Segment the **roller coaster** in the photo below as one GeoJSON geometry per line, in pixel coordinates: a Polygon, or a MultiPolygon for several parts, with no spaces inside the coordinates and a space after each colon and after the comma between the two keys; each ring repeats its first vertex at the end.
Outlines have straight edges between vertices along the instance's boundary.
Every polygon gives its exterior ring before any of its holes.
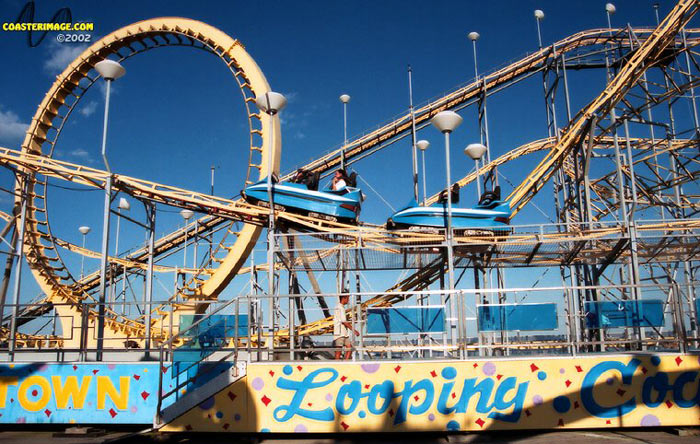
{"type": "MultiPolygon", "coordinates": [[[[95,352],[160,353],[162,359],[192,341],[191,329],[222,313],[246,314],[246,333],[227,334],[215,350],[251,360],[300,359],[315,341],[318,356],[324,349],[323,338],[331,333],[334,321],[327,304],[316,273],[336,273],[338,292],[356,296],[347,312],[353,323],[367,327],[369,311],[393,307],[442,305],[448,309],[446,328],[438,339],[422,334],[408,342],[362,338],[357,358],[413,354],[457,357],[623,350],[677,350],[682,353],[698,347],[698,314],[696,306],[696,256],[700,250],[697,175],[699,126],[695,91],[700,81],[700,29],[686,27],[700,6],[695,0],[681,0],[655,28],[594,29],[574,34],[476,79],[302,166],[303,170],[324,177],[337,168],[363,160],[422,129],[441,111],[477,110],[483,136],[487,99],[535,76],[543,78],[547,135],[485,162],[479,172],[470,172],[454,183],[461,187],[480,180],[488,190],[499,183],[499,167],[523,159],[537,164],[505,198],[512,213],[512,231],[483,233],[407,230],[361,222],[357,225],[275,208],[254,205],[241,199],[214,196],[53,158],[62,131],[84,94],[101,79],[94,65],[107,57],[124,64],[132,57],[163,46],[194,47],[215,55],[226,65],[242,93],[249,135],[248,164],[243,187],[265,180],[270,172],[289,182],[295,173],[280,174],[282,148],[279,116],[270,119],[255,107],[255,99],[271,89],[260,68],[237,40],[204,23],[184,18],[157,18],[135,23],[113,32],[86,48],[56,79],[36,111],[20,150],[0,147],[0,164],[15,175],[14,209],[1,215],[6,224],[1,236],[13,247],[8,256],[8,269],[16,276],[12,303],[5,301],[12,273],[6,271],[0,296],[5,313],[0,331],[8,356],[21,361],[23,355],[62,350],[84,359],[95,352]],[[52,233],[47,194],[50,179],[69,183],[128,195],[146,205],[149,243],[124,255],[108,256],[107,287],[125,286],[129,275],[144,276],[146,297],[135,316],[100,298],[100,271],[78,277],[61,256],[68,253],[97,259],[101,254],[59,238],[52,233]],[[520,334],[486,330],[478,313],[479,331],[466,326],[472,296],[476,302],[472,309],[523,302],[524,295],[540,292],[564,297],[560,336],[519,339],[520,334]],[[671,315],[670,326],[625,325],[620,334],[587,327],[593,303],[645,300],[647,294],[663,295],[663,312],[671,315]],[[568,71],[606,70],[606,87],[575,114],[570,111],[568,71]],[[563,285],[557,288],[510,288],[504,284],[507,272],[528,267],[558,269],[563,285]],[[202,217],[156,240],[155,235],[155,206],[192,210],[202,217]],[[548,191],[552,181],[554,223],[518,226],[516,214],[531,210],[534,197],[548,191]],[[210,239],[210,248],[197,268],[175,267],[160,262],[201,239],[210,239]],[[362,291],[363,272],[399,270],[403,276],[383,291],[362,291]],[[253,250],[267,226],[273,226],[272,263],[248,265],[253,250]],[[29,304],[19,302],[21,263],[25,262],[43,293],[29,304]],[[163,298],[154,298],[153,273],[169,273],[188,278],[163,298]],[[221,294],[237,276],[249,275],[250,292],[224,301],[221,294]],[[60,325],[50,334],[32,329],[38,319],[52,319],[60,325]],[[266,292],[258,283],[258,273],[267,272],[276,283],[266,292]],[[682,104],[692,110],[683,127],[673,113],[682,104]],[[475,288],[460,284],[467,270],[473,270],[475,288]],[[300,274],[306,275],[313,292],[300,291],[300,274]],[[449,289],[445,277],[460,269],[460,275],[449,289]],[[281,290],[283,272],[290,278],[289,294],[281,290]],[[319,310],[303,306],[307,297],[316,298],[319,310]],[[355,275],[357,289],[350,291],[350,277],[355,275]]],[[[442,189],[426,199],[428,205],[438,202],[442,189]]]]}

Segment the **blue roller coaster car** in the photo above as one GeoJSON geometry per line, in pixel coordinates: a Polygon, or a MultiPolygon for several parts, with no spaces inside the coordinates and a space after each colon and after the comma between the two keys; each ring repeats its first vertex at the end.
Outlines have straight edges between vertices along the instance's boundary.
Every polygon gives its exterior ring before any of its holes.
{"type": "MultiPolygon", "coordinates": [[[[311,176],[307,176],[297,181],[277,183],[273,180],[272,189],[275,209],[286,210],[326,220],[358,224],[363,196],[361,190],[355,187],[355,172],[347,179],[348,186],[336,191],[329,189],[318,191],[318,174],[311,176]]],[[[269,199],[266,179],[244,188],[241,194],[248,203],[269,207],[269,199]]]]}
{"type": "MultiPolygon", "coordinates": [[[[508,203],[500,200],[500,186],[493,191],[488,191],[482,194],[478,204],[472,208],[462,208],[452,207],[452,222],[453,230],[476,234],[483,232],[500,234],[511,232],[510,224],[511,210],[508,203]]],[[[414,201],[392,215],[387,221],[387,229],[419,229],[423,228],[446,229],[448,212],[446,195],[444,191],[438,201],[430,206],[420,206],[414,201]]],[[[459,188],[456,184],[452,190],[452,204],[457,203],[459,199],[459,188]]]]}

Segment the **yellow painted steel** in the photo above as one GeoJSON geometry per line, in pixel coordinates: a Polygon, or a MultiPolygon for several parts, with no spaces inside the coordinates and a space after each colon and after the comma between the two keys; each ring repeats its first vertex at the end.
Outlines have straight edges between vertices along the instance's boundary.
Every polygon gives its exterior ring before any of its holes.
{"type": "MultiPolygon", "coordinates": [[[[59,75],[40,105],[27,132],[22,148],[24,155],[41,155],[48,141],[50,149],[55,140],[50,140],[50,131],[61,131],[53,126],[62,109],[74,107],[76,97],[74,92],[85,77],[96,76],[94,69],[96,63],[108,57],[121,57],[119,51],[138,41],[153,40],[157,39],[159,46],[180,44],[184,41],[196,41],[218,56],[229,66],[234,66],[236,79],[244,92],[250,118],[251,148],[251,161],[254,153],[260,153],[258,163],[250,162],[252,169],[258,169],[258,180],[266,176],[269,168],[278,174],[281,145],[281,136],[278,117],[273,118],[272,127],[268,118],[262,118],[251,105],[254,98],[271,90],[260,68],[245,50],[242,44],[214,27],[198,21],[181,18],[157,18],[132,24],[113,32],[96,42],[82,53],[59,75]],[[267,161],[271,147],[273,162],[270,166],[267,161]],[[270,141],[271,136],[275,140],[272,148],[270,141]],[[175,40],[169,40],[166,36],[174,36],[175,40]]],[[[57,302],[69,302],[76,305],[69,308],[61,304],[62,316],[80,310],[80,302],[85,296],[70,276],[61,279],[52,272],[51,261],[60,261],[60,257],[54,259],[46,256],[46,247],[41,241],[47,234],[40,230],[41,222],[48,227],[48,221],[39,221],[36,214],[40,209],[35,204],[36,177],[33,172],[24,170],[28,175],[29,200],[26,232],[25,253],[32,271],[42,290],[57,302]]],[[[236,244],[214,274],[197,290],[200,297],[215,298],[223,289],[241,266],[261,232],[261,227],[246,224],[238,237],[236,244]]],[[[77,328],[74,322],[72,326],[64,325],[65,329],[77,328]]],[[[114,324],[107,321],[108,327],[114,324]]]]}
{"type": "MultiPolygon", "coordinates": [[[[36,196],[37,173],[100,187],[106,177],[101,171],[51,160],[41,155],[43,145],[53,145],[50,132],[57,130],[53,125],[62,108],[75,106],[68,101],[81,80],[93,73],[94,63],[117,51],[142,38],[161,38],[165,35],[174,36],[200,42],[225,61],[229,60],[239,68],[236,78],[243,89],[252,90],[254,96],[270,89],[262,73],[240,43],[216,29],[198,21],[176,18],[160,18],[137,23],[118,30],[97,42],[82,54],[59,76],[40,106],[25,139],[21,156],[4,149],[0,155],[6,162],[21,166],[20,170],[30,174],[29,196],[36,196]]],[[[123,176],[115,176],[115,185],[136,196],[189,208],[203,210],[217,218],[221,216],[236,220],[254,220],[258,224],[264,219],[266,210],[236,201],[227,200],[123,176]]],[[[55,238],[41,230],[42,224],[48,226],[48,221],[39,220],[42,210],[34,197],[30,200],[25,251],[33,273],[44,291],[57,301],[74,304],[69,310],[79,310],[81,301],[87,296],[71,277],[57,276],[53,263],[61,260],[47,255],[48,246],[43,244],[47,239],[53,242],[55,238]]],[[[613,82],[597,101],[596,111],[617,101],[645,67],[644,63],[652,63],[660,45],[667,45],[695,11],[697,6],[682,0],[657,30],[636,30],[644,43],[621,72],[622,80],[613,82]]],[[[194,289],[192,297],[199,300],[213,300],[240,269],[262,230],[257,226],[246,224],[235,244],[210,278],[194,289]]],[[[566,144],[559,143],[543,162],[517,191],[516,212],[537,192],[557,167],[559,160],[575,142],[584,125],[578,123],[570,127],[566,144]]],[[[259,128],[251,126],[251,159],[255,153],[260,153],[260,164],[251,163],[252,169],[258,169],[260,178],[265,176],[269,167],[266,162],[270,135],[275,132],[272,170],[278,173],[280,154],[279,120],[275,119],[272,128],[268,128],[267,119],[253,113],[251,120],[259,123],[259,128]]],[[[483,83],[490,89],[503,86],[539,69],[554,54],[549,48],[545,48],[483,78],[483,83]]],[[[343,147],[348,158],[358,155],[408,130],[411,120],[405,116],[343,147]]],[[[417,110],[419,124],[442,110],[454,108],[476,97],[482,88],[475,82],[417,110]]],[[[626,38],[611,34],[609,30],[593,30],[576,34],[552,45],[559,54],[589,45],[595,45],[626,38]]],[[[343,233],[352,226],[317,220],[305,216],[281,213],[281,218],[309,229],[343,233]]],[[[357,230],[367,243],[375,242],[379,245],[387,241],[387,233],[378,227],[366,225],[357,230]]],[[[336,166],[340,149],[307,165],[306,169],[326,171],[336,166]]],[[[110,312],[110,324],[118,329],[143,332],[143,325],[110,312]]],[[[414,233],[401,233],[392,235],[391,242],[400,245],[431,239],[435,236],[414,233]]],[[[246,104],[250,105],[251,97],[246,97],[246,104]]],[[[166,44],[176,44],[166,38],[166,44]]]]}
{"type": "Polygon", "coordinates": [[[514,216],[524,207],[554,174],[563,161],[564,157],[583,140],[592,118],[601,118],[608,115],[616,105],[641,77],[648,67],[652,65],[675,38],[676,34],[683,28],[697,11],[700,6],[696,0],[680,0],[667,16],[645,41],[634,52],[601,94],[582,110],[577,115],[564,130],[558,142],[529,175],[507,198],[514,216]]]}

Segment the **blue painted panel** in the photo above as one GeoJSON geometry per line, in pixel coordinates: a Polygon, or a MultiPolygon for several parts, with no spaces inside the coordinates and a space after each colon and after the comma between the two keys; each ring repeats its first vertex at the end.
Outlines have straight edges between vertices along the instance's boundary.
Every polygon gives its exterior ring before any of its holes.
{"type": "Polygon", "coordinates": [[[239,314],[238,316],[234,315],[212,315],[207,317],[199,324],[193,328],[187,330],[190,326],[204,318],[206,315],[182,315],[180,319],[180,326],[181,336],[188,338],[195,339],[201,347],[214,347],[219,346],[222,340],[238,337],[247,337],[249,320],[247,314],[239,314]],[[236,331],[236,318],[238,318],[238,328],[236,331]]]}
{"type": "MultiPolygon", "coordinates": [[[[82,363],[53,364],[35,363],[0,365],[0,398],[0,424],[44,423],[67,424],[71,423],[90,424],[151,424],[156,411],[160,363],[114,363],[110,364],[82,363]]],[[[163,373],[163,388],[166,392],[175,386],[168,374],[163,373]]],[[[173,401],[164,400],[164,407],[173,401]]]]}
{"type": "Polygon", "coordinates": [[[604,328],[627,327],[662,327],[664,323],[663,304],[663,300],[647,300],[639,301],[626,300],[617,302],[610,301],[594,302],[590,301],[585,303],[586,317],[587,328],[593,329],[604,328]]]}
{"type": "Polygon", "coordinates": [[[539,303],[537,304],[513,304],[491,305],[482,305],[477,307],[478,323],[479,331],[485,332],[502,331],[531,331],[554,330],[558,327],[556,303],[539,303]]]}
{"type": "Polygon", "coordinates": [[[445,319],[444,308],[440,307],[390,307],[386,308],[369,308],[367,311],[367,334],[416,333],[440,333],[444,332],[444,325],[445,319]]]}

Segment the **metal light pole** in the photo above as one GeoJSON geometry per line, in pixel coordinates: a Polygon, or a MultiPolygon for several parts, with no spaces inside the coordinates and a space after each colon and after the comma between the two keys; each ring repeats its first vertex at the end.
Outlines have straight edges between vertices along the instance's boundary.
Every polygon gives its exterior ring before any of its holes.
{"type": "Polygon", "coordinates": [[[448,269],[448,280],[450,292],[451,308],[453,323],[453,328],[451,328],[453,345],[457,345],[457,336],[456,331],[459,325],[458,320],[460,310],[456,296],[453,292],[455,286],[454,273],[452,222],[452,207],[451,188],[450,165],[450,152],[449,137],[451,132],[460,125],[463,119],[456,113],[452,111],[442,111],[431,119],[432,124],[445,135],[445,148],[447,195],[447,215],[446,242],[448,269]]]}
{"type": "Polygon", "coordinates": [[[187,243],[188,237],[187,227],[189,220],[193,217],[194,213],[193,211],[186,209],[180,210],[180,214],[185,221],[185,237],[183,257],[183,267],[187,269],[187,243]]]}
{"type": "Polygon", "coordinates": [[[611,22],[611,15],[612,15],[616,12],[616,8],[614,4],[608,2],[605,6],[606,13],[608,25],[608,29],[612,29],[611,22]]]}
{"type": "Polygon", "coordinates": [[[211,175],[210,190],[210,194],[213,195],[214,195],[214,182],[215,166],[213,165],[210,167],[211,171],[211,175]]]}
{"type": "Polygon", "coordinates": [[[347,144],[347,105],[351,98],[348,94],[342,94],[338,99],[343,103],[344,125],[344,137],[343,148],[341,151],[341,168],[345,170],[345,147],[347,144]]]}
{"type": "Polygon", "coordinates": [[[541,34],[540,21],[544,19],[545,15],[543,11],[538,9],[537,8],[534,12],[534,16],[536,20],[537,25],[538,43],[540,50],[542,47],[542,39],[541,34]]]}
{"type": "Polygon", "coordinates": [[[122,210],[129,211],[130,209],[130,205],[129,201],[122,197],[119,201],[118,208],[118,214],[116,235],[115,248],[115,254],[118,255],[119,253],[119,244],[120,226],[121,212],[122,210]]]}
{"type": "Polygon", "coordinates": [[[477,55],[476,48],[476,41],[480,38],[480,34],[477,32],[469,32],[468,37],[472,42],[473,45],[474,63],[475,79],[478,79],[477,55]]]}
{"type": "MultiPolygon", "coordinates": [[[[487,90],[485,78],[483,79],[483,91],[479,101],[478,114],[480,133],[480,140],[487,148],[487,158],[490,162],[490,153],[488,149],[490,145],[489,141],[488,118],[486,106],[487,96],[487,90]]],[[[476,42],[480,39],[480,34],[476,32],[470,32],[467,37],[472,41],[475,75],[475,77],[478,81],[478,68],[476,42]]],[[[492,185],[497,185],[498,179],[495,169],[492,181],[492,185]]]]}
{"type": "Polygon", "coordinates": [[[479,161],[483,156],[487,149],[483,144],[477,143],[472,143],[467,146],[464,150],[465,154],[475,161],[476,173],[477,197],[477,202],[481,195],[481,191],[479,179],[479,161]]]}
{"type": "Polygon", "coordinates": [[[255,99],[256,106],[264,113],[268,114],[269,118],[270,132],[270,144],[268,150],[268,155],[267,184],[269,205],[268,228],[267,236],[268,240],[267,261],[268,265],[268,291],[270,316],[269,321],[269,335],[270,335],[268,347],[271,352],[274,348],[274,240],[274,206],[272,176],[273,164],[274,136],[274,116],[278,113],[286,106],[287,100],[282,94],[274,92],[268,92],[255,99]]]}
{"type": "MultiPolygon", "coordinates": [[[[80,226],[78,229],[79,231],[82,235],[82,248],[85,249],[86,237],[86,235],[90,232],[91,228],[88,226],[80,226]]],[[[84,261],[85,255],[81,253],[81,268],[80,279],[83,279],[84,275],[84,261]]]]}
{"type": "Polygon", "coordinates": [[[415,146],[421,151],[422,165],[422,172],[423,192],[423,196],[422,205],[425,206],[427,201],[426,190],[426,179],[425,156],[425,150],[429,147],[430,143],[426,140],[421,140],[416,142],[415,146]]]}
{"type": "Polygon", "coordinates": [[[463,119],[456,113],[452,111],[442,111],[432,118],[431,123],[445,135],[445,148],[447,199],[447,228],[446,232],[448,256],[448,277],[450,289],[454,290],[453,250],[452,252],[452,209],[451,186],[450,161],[450,143],[449,139],[450,133],[462,123],[463,119]]]}
{"type": "MultiPolygon", "coordinates": [[[[106,145],[108,122],[108,117],[111,88],[111,83],[125,74],[126,70],[116,61],[106,59],[95,64],[95,68],[98,72],[107,82],[103,127],[102,148],[101,153],[106,168],[109,173],[105,186],[105,199],[103,219],[103,229],[102,246],[100,270],[100,283],[98,317],[97,340],[97,361],[101,360],[102,356],[106,291],[106,278],[109,243],[110,213],[112,180],[111,171],[106,155],[106,145]]],[[[87,324],[82,327],[87,329],[87,324]]]]}
{"type": "Polygon", "coordinates": [[[414,108],[413,103],[412,80],[412,70],[410,65],[408,65],[409,91],[409,103],[412,126],[412,164],[413,176],[414,198],[416,202],[419,202],[418,173],[417,157],[416,134],[416,128],[414,108]]]}

